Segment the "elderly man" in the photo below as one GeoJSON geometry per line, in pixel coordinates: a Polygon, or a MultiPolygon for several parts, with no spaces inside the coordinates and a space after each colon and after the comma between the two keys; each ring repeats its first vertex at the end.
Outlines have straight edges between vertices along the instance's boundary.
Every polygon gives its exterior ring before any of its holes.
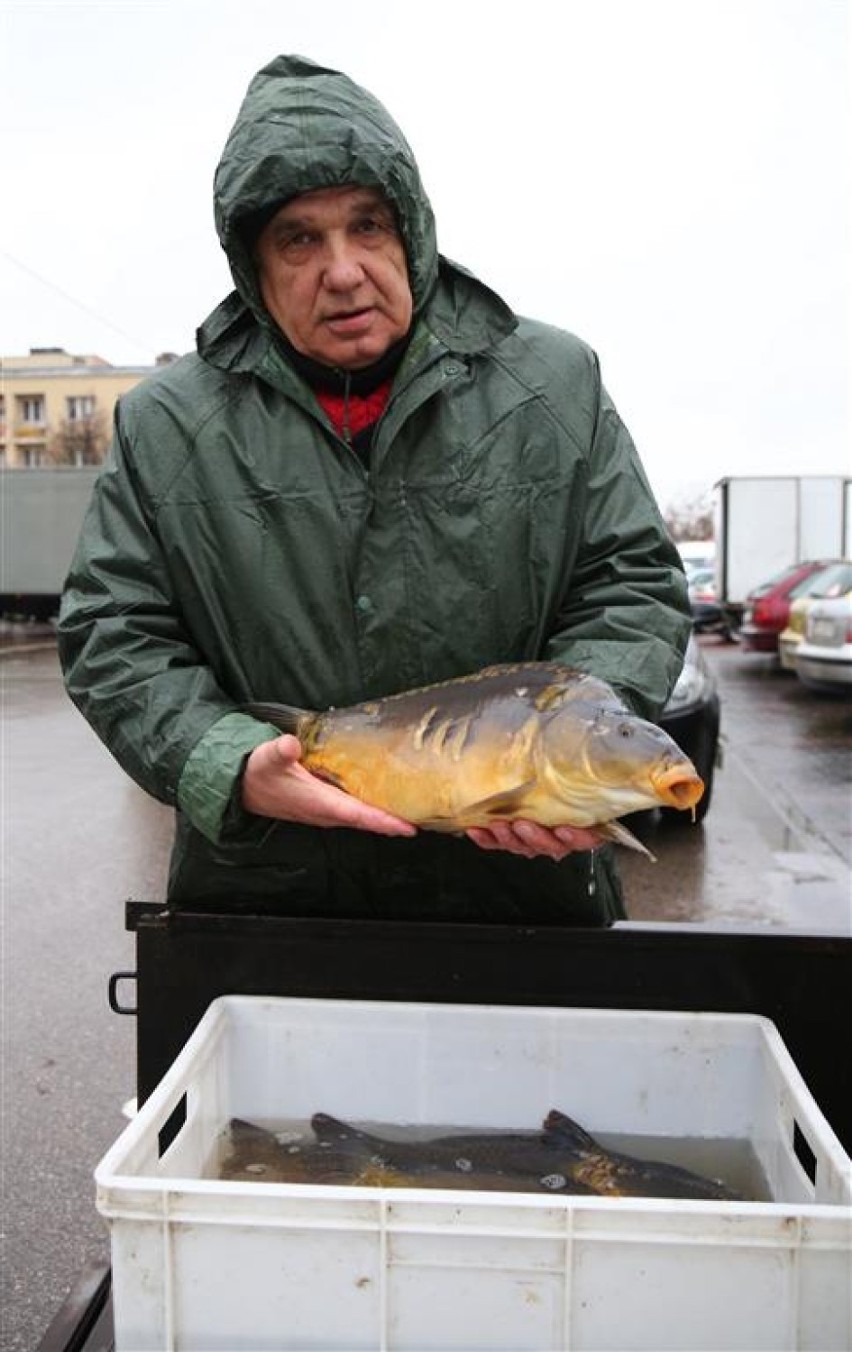
{"type": "Polygon", "coordinates": [[[100,478],[71,571],[60,617],[60,650],[70,694],[127,772],[178,813],[168,894],[173,904],[246,902],[281,914],[434,918],[598,925],[623,913],[614,860],[592,832],[509,821],[458,839],[421,831],[312,777],[299,763],[300,744],[240,710],[259,698],[321,709],[460,675],[497,661],[556,659],[608,679],[637,712],[654,717],[676,680],[690,625],[683,578],[633,446],[601,383],[596,356],[574,336],[515,316],[498,296],[437,252],[433,216],[409,146],[383,107],[348,78],[298,57],[279,57],[253,79],[216,173],[215,219],[237,288],[198,330],[198,349],[122,399],[111,454],[100,478]]]}

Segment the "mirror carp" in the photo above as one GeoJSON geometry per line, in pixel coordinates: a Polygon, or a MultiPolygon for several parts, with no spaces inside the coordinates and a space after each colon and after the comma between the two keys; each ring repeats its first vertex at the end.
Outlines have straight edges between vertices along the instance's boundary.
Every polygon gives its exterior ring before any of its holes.
{"type": "Polygon", "coordinates": [[[649,853],[617,817],[662,805],[688,811],[699,801],[705,788],[692,763],[664,730],[632,713],[609,684],[587,673],[552,661],[494,665],[471,675],[342,708],[318,712],[272,703],[251,703],[246,711],[299,739],[303,749],[302,764],[313,773],[358,798],[428,830],[457,833],[498,820],[527,819],[548,827],[563,825],[594,828],[603,838],[649,853]]]}

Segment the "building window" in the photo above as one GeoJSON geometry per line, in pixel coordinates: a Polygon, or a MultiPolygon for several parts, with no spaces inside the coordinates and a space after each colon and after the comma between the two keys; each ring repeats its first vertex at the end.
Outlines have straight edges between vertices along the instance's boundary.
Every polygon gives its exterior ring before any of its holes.
{"type": "Polygon", "coordinates": [[[46,461],[45,450],[43,446],[37,446],[27,445],[21,448],[21,452],[19,463],[28,468],[37,468],[43,466],[46,461]]]}
{"type": "Polygon", "coordinates": [[[43,426],[45,421],[45,401],[42,395],[18,396],[18,415],[20,423],[30,426],[43,426]]]}
{"type": "Polygon", "coordinates": [[[94,415],[95,407],[95,397],[91,394],[81,396],[71,396],[67,398],[67,416],[69,421],[82,421],[90,418],[94,415]]]}

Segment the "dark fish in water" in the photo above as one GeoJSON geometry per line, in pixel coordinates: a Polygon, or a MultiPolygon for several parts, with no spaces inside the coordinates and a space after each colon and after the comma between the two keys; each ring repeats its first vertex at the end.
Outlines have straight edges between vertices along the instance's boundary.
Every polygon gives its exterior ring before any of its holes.
{"type": "Polygon", "coordinates": [[[340,709],[313,712],[278,704],[257,703],[246,706],[249,713],[298,738],[303,748],[303,766],[356,797],[428,830],[457,833],[498,820],[527,819],[546,826],[592,827],[603,837],[649,853],[616,817],[657,806],[693,809],[705,788],[692,763],[663,729],[631,713],[608,683],[558,663],[536,662],[492,666],[472,675],[340,709]]]}
{"type": "Polygon", "coordinates": [[[451,1176],[461,1174],[477,1187],[476,1179],[487,1176],[503,1179],[520,1176],[526,1180],[526,1190],[622,1197],[652,1197],[733,1200],[739,1196],[720,1182],[661,1161],[647,1161],[606,1149],[570,1117],[554,1109],[547,1116],[540,1132],[461,1133],[424,1140],[399,1141],[375,1136],[319,1112],[310,1121],[318,1140],[330,1144],[340,1155],[348,1151],[369,1156],[374,1165],[398,1171],[417,1181],[435,1171],[451,1176]]]}
{"type": "Polygon", "coordinates": [[[237,1119],[230,1123],[232,1149],[219,1174],[224,1179],[378,1187],[434,1188],[631,1197],[738,1200],[740,1195],[721,1182],[662,1161],[648,1161],[604,1147],[569,1116],[552,1109],[539,1131],[462,1132],[423,1139],[395,1139],[368,1132],[321,1112],[311,1118],[314,1140],[280,1135],[237,1119]]]}
{"type": "Polygon", "coordinates": [[[570,1170],[572,1179],[586,1186],[597,1195],[619,1197],[650,1197],[723,1200],[738,1200],[740,1195],[718,1180],[710,1179],[679,1166],[660,1161],[648,1161],[612,1150],[600,1144],[576,1122],[557,1110],[551,1110],[544,1122],[544,1130],[553,1147],[570,1170]]]}
{"type": "Polygon", "coordinates": [[[218,1175],[223,1180],[321,1184],[352,1183],[352,1159],[349,1153],[337,1152],[309,1138],[293,1133],[276,1133],[241,1119],[231,1119],[228,1132],[228,1153],[220,1165],[218,1175]]]}
{"type": "MultiPolygon", "coordinates": [[[[522,1175],[510,1176],[484,1170],[473,1172],[470,1161],[460,1155],[448,1160],[445,1167],[438,1161],[431,1161],[426,1170],[406,1169],[398,1163],[385,1162],[378,1153],[357,1147],[348,1140],[338,1149],[331,1129],[318,1140],[288,1132],[277,1133],[240,1119],[231,1119],[228,1134],[229,1151],[219,1167],[218,1176],[221,1180],[372,1187],[518,1191],[529,1192],[532,1185],[522,1175]]],[[[335,1119],[321,1119],[336,1126],[335,1119]]]]}
{"type": "Polygon", "coordinates": [[[437,1187],[579,1193],[592,1193],[592,1187],[581,1180],[574,1180],[561,1169],[547,1131],[516,1131],[453,1134],[423,1139],[391,1139],[375,1135],[323,1113],[316,1113],[310,1121],[318,1141],[332,1147],[338,1155],[349,1152],[353,1158],[366,1160],[372,1168],[388,1171],[408,1181],[396,1186],[437,1187]]]}

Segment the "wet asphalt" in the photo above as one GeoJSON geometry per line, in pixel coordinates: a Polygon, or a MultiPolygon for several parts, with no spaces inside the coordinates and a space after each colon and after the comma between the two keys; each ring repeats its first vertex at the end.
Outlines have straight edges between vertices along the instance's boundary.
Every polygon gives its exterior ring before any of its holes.
{"type": "MultiPolygon", "coordinates": [[[[63,694],[49,628],[0,628],[3,775],[2,978],[2,1288],[0,1292],[0,1342],[5,1352],[32,1352],[85,1263],[108,1259],[108,1235],[95,1207],[92,1170],[123,1127],[122,1106],[135,1092],[134,1022],[109,1011],[105,990],[110,973],[135,967],[132,938],[124,930],[124,900],[163,898],[172,816],[128,781],[63,694]]],[[[717,774],[713,804],[703,825],[663,829],[655,820],[643,822],[643,836],[658,862],[624,851],[621,856],[630,919],[852,932],[852,817],[850,787],[852,712],[848,698],[814,694],[769,659],[711,637],[703,647],[721,688],[724,764],[717,774]]]]}
{"type": "Polygon", "coordinates": [[[621,866],[631,919],[693,921],[746,927],[772,925],[815,932],[826,930],[852,934],[852,703],[848,693],[819,693],[806,689],[791,672],[783,671],[774,656],[744,652],[738,644],[708,636],[701,645],[718,684],[722,706],[722,767],[717,771],[712,804],[701,828],[692,827],[685,814],[667,829],[653,822],[642,838],[659,859],[652,867],[641,856],[622,853],[621,866]]]}

